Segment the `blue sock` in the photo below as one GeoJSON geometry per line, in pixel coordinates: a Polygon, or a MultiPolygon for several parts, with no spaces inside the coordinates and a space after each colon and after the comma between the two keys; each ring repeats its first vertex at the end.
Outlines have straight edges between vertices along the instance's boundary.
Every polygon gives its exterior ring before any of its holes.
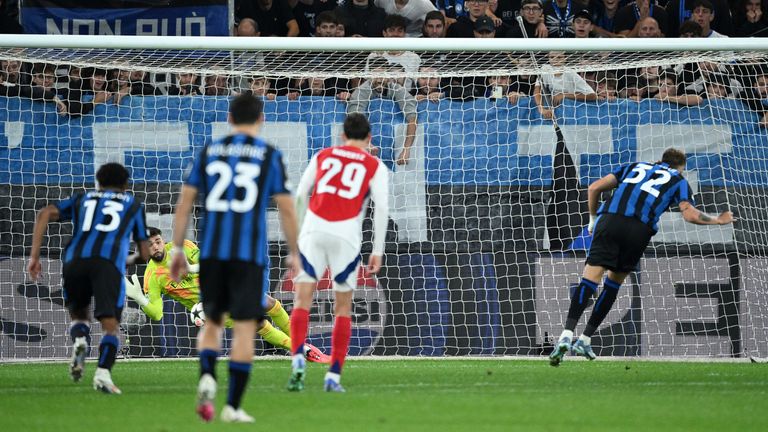
{"type": "Polygon", "coordinates": [[[211,374],[215,380],[216,378],[216,361],[218,356],[218,352],[214,350],[208,349],[204,349],[199,353],[200,365],[200,376],[207,374],[211,374]]]}
{"type": "Polygon", "coordinates": [[[71,340],[74,343],[77,337],[85,337],[89,347],[91,343],[90,330],[90,326],[83,322],[73,322],[69,329],[71,340]]]}
{"type": "Polygon", "coordinates": [[[119,344],[119,340],[116,336],[107,334],[102,337],[99,347],[99,356],[98,367],[110,370],[114,365],[119,344]]]}
{"type": "Polygon", "coordinates": [[[341,374],[341,370],[342,368],[341,364],[337,361],[335,362],[333,362],[329,368],[328,372],[337,374],[341,374]]]}
{"type": "Polygon", "coordinates": [[[591,337],[605,318],[611,309],[617,297],[621,284],[606,277],[604,281],[604,287],[594,306],[593,311],[583,333],[586,336],[591,337]]]}
{"type": "Polygon", "coordinates": [[[592,295],[597,289],[597,283],[591,281],[587,279],[582,278],[572,295],[565,326],[565,329],[573,331],[587,306],[587,304],[592,295]]]}
{"type": "Polygon", "coordinates": [[[240,407],[241,400],[249,378],[251,367],[251,363],[242,363],[229,360],[229,391],[227,400],[227,404],[236,409],[240,407]]]}

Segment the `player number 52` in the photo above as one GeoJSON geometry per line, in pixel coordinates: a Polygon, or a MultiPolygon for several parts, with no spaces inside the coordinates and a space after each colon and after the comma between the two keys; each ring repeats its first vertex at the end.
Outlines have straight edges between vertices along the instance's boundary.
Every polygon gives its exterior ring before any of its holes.
{"type": "MultiPolygon", "coordinates": [[[[668,182],[672,177],[668,171],[664,169],[658,169],[653,173],[652,177],[647,180],[641,185],[640,189],[655,197],[659,197],[660,191],[656,188],[668,182]]],[[[649,170],[653,168],[653,166],[639,162],[633,169],[634,176],[625,178],[624,183],[636,184],[644,180],[649,170]]]]}

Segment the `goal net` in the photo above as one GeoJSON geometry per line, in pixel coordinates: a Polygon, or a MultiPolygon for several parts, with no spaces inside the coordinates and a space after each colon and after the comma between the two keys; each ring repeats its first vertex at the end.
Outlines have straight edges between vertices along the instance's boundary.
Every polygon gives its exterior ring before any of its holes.
{"type": "MultiPolygon", "coordinates": [[[[366,112],[373,126],[373,143],[390,171],[390,216],[383,272],[373,277],[360,269],[354,304],[351,355],[463,356],[468,355],[545,355],[562,329],[574,284],[578,283],[591,238],[587,233],[586,186],[625,163],[658,160],[664,149],[674,146],[688,153],[687,175],[698,208],[714,214],[730,209],[738,219],[734,225],[702,227],[685,223],[676,208],[665,214],[637,272],[628,277],[611,312],[592,340],[598,356],[731,357],[768,356],[768,69],[765,45],[754,50],[716,49],[728,40],[693,40],[678,51],[628,51],[596,40],[586,45],[597,50],[573,51],[574,45],[550,40],[548,47],[526,53],[480,40],[458,51],[445,43],[431,50],[426,41],[366,40],[367,52],[348,41],[350,49],[321,50],[322,40],[304,41],[294,50],[281,40],[260,39],[258,50],[237,39],[203,50],[194,39],[175,39],[176,47],[129,47],[129,39],[108,37],[67,48],[48,48],[1,39],[0,61],[0,361],[63,358],[69,356],[68,319],[61,287],[61,251],[71,235],[71,223],[51,223],[43,248],[43,279],[34,284],[24,272],[36,210],[93,186],[96,167],[108,161],[120,161],[132,171],[131,189],[146,205],[149,225],[160,228],[166,240],[171,237],[173,208],[186,167],[207,140],[227,134],[228,99],[235,93],[250,92],[265,99],[263,137],[283,152],[289,179],[296,184],[312,153],[339,142],[345,112],[366,112]]],[[[194,355],[195,328],[186,309],[166,294],[162,317],[153,320],[128,300],[121,322],[124,354],[131,356],[183,357],[194,355]]],[[[294,288],[283,261],[286,252],[274,209],[270,209],[270,292],[290,313],[294,288]]],[[[309,341],[329,353],[333,309],[329,280],[320,281],[311,315],[309,341]]],[[[365,220],[363,256],[371,249],[370,220],[365,220]]],[[[259,341],[256,354],[284,352],[259,341]]],[[[186,237],[198,241],[199,218],[186,237]]],[[[128,268],[143,281],[144,266],[128,268]]],[[[525,50],[544,46],[536,41],[526,41],[525,50]]]]}

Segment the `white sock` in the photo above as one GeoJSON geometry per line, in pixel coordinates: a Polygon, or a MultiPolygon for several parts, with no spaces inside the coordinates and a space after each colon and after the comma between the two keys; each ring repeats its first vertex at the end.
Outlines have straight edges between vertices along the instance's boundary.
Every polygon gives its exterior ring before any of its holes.
{"type": "Polygon", "coordinates": [[[566,338],[572,339],[573,337],[573,331],[569,330],[563,330],[563,331],[560,336],[560,339],[566,338]]]}
{"type": "Polygon", "coordinates": [[[305,359],[303,355],[301,354],[297,354],[292,357],[292,368],[295,369],[303,369],[305,366],[305,359]]]}
{"type": "Polygon", "coordinates": [[[581,340],[584,344],[589,345],[591,345],[591,337],[587,336],[586,336],[583,334],[579,336],[579,340],[581,340]]]}
{"type": "Polygon", "coordinates": [[[329,372],[327,372],[325,376],[325,380],[327,380],[329,379],[335,382],[336,383],[340,383],[340,378],[341,378],[340,374],[329,372]]]}

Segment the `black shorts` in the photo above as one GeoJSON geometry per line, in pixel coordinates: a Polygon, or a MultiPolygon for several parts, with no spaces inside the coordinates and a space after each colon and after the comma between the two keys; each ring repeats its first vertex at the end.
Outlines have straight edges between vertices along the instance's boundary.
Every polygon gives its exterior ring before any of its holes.
{"type": "Polygon", "coordinates": [[[123,276],[111,261],[101,258],[77,258],[63,265],[63,291],[66,305],[69,310],[79,310],[89,307],[92,297],[94,297],[94,316],[98,319],[104,317],[114,317],[120,320],[125,300],[125,290],[123,276]]]}
{"type": "Polygon", "coordinates": [[[603,267],[616,272],[627,273],[635,270],[647,247],[650,240],[655,233],[650,227],[635,218],[611,214],[603,214],[599,218],[594,229],[593,237],[586,263],[590,265],[603,267]]]}
{"type": "Polygon", "coordinates": [[[200,295],[206,317],[218,322],[222,320],[223,314],[228,312],[232,320],[261,320],[265,317],[264,304],[264,295],[268,285],[268,271],[263,267],[250,262],[209,260],[200,260],[200,295]]]}

